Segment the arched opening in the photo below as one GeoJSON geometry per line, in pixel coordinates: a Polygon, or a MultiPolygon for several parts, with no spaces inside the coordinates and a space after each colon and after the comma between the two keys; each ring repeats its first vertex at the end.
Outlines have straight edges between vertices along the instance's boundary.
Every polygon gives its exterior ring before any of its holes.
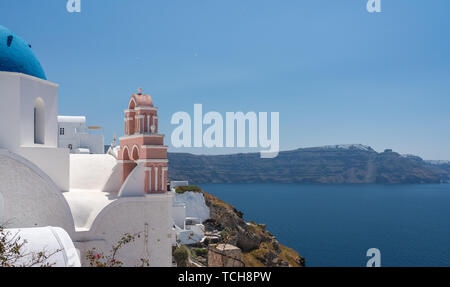
{"type": "Polygon", "coordinates": [[[134,99],[131,99],[129,105],[129,110],[134,110],[136,106],[136,103],[134,99]]]}
{"type": "Polygon", "coordinates": [[[37,98],[34,105],[34,143],[37,144],[45,144],[45,105],[44,101],[40,98],[37,98]]]}
{"type": "Polygon", "coordinates": [[[136,145],[133,147],[132,154],[132,159],[135,161],[139,160],[139,149],[136,145]]]}
{"type": "Polygon", "coordinates": [[[125,160],[130,160],[129,151],[127,146],[126,145],[123,149],[122,159],[125,160]]]}
{"type": "Polygon", "coordinates": [[[134,152],[135,154],[134,148],[132,153],[132,155],[131,153],[132,158],[130,158],[130,154],[128,146],[125,146],[123,149],[122,158],[124,162],[123,161],[122,170],[122,182],[126,182],[125,181],[129,175],[137,165],[135,161],[134,163],[134,152]]]}

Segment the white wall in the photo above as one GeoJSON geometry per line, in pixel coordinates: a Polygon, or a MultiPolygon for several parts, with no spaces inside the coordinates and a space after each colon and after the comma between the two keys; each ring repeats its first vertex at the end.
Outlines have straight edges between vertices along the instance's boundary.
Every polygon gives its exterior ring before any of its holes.
{"type": "Polygon", "coordinates": [[[172,213],[173,218],[175,225],[177,225],[179,228],[184,229],[184,224],[186,216],[186,205],[183,203],[174,203],[172,213]]]}
{"type": "Polygon", "coordinates": [[[64,192],[69,190],[69,178],[70,174],[69,151],[68,149],[64,149],[41,147],[22,147],[16,152],[20,155],[32,162],[36,165],[51,178],[56,185],[60,190],[64,192]]]}
{"type": "Polygon", "coordinates": [[[90,229],[97,216],[99,215],[104,208],[117,199],[116,197],[104,192],[96,190],[83,190],[73,189],[68,192],[63,194],[68,203],[70,207],[73,217],[76,231],[86,231],[90,229]]]}
{"type": "Polygon", "coordinates": [[[125,181],[122,186],[119,192],[119,196],[122,197],[126,197],[141,196],[145,195],[144,185],[145,181],[145,167],[143,163],[140,163],[134,168],[125,181]]]}
{"type": "Polygon", "coordinates": [[[86,128],[85,117],[72,117],[58,116],[58,130],[57,128],[58,136],[58,147],[63,148],[68,148],[69,144],[73,145],[72,146],[72,151],[73,151],[80,147],[79,139],[77,136],[77,132],[86,132],[86,128]],[[64,128],[64,133],[62,136],[60,133],[60,128],[64,128]]]}
{"type": "Polygon", "coordinates": [[[70,154],[70,189],[97,190],[111,192],[118,192],[121,186],[121,172],[120,165],[113,156],[105,154],[94,154],[90,155],[80,154],[70,154]]]}
{"type": "Polygon", "coordinates": [[[45,122],[45,141],[44,146],[49,147],[57,147],[57,126],[58,104],[58,86],[50,82],[29,76],[21,75],[20,78],[20,144],[23,146],[36,146],[34,143],[34,110],[36,99],[40,98],[43,100],[45,108],[45,114],[44,118],[45,122]]]}
{"type": "Polygon", "coordinates": [[[186,192],[182,194],[175,193],[175,203],[184,203],[186,206],[186,217],[192,217],[199,218],[203,222],[210,218],[210,210],[205,201],[203,194],[198,192],[186,192]]]}
{"type": "Polygon", "coordinates": [[[5,150],[0,150],[0,193],[2,194],[4,202],[3,220],[8,223],[6,227],[11,228],[42,227],[49,226],[61,227],[69,232],[74,232],[74,225],[70,209],[65,199],[60,191],[48,176],[35,165],[26,159],[5,150]]]}
{"type": "Polygon", "coordinates": [[[57,147],[57,112],[58,108],[57,95],[57,85],[50,82],[26,75],[17,73],[0,72],[0,94],[2,101],[2,105],[0,105],[0,147],[13,151],[19,148],[19,146],[36,146],[34,143],[34,108],[36,100],[40,98],[44,101],[45,107],[45,147],[57,147]]]}
{"type": "Polygon", "coordinates": [[[58,112],[57,90],[58,86],[50,82],[30,76],[18,73],[0,72],[0,96],[2,103],[0,106],[0,147],[21,155],[29,160],[50,176],[60,190],[64,191],[68,190],[69,184],[69,162],[68,153],[56,149],[57,145],[57,110],[58,112]],[[45,108],[45,140],[44,144],[35,144],[34,135],[34,109],[36,101],[39,97],[43,100],[45,108]]]}
{"type": "Polygon", "coordinates": [[[122,185],[122,165],[117,163],[115,167],[113,169],[110,177],[103,187],[103,191],[105,192],[114,193],[118,193],[122,185]]]}
{"type": "Polygon", "coordinates": [[[104,136],[100,134],[89,134],[85,133],[87,134],[79,134],[80,142],[80,147],[83,148],[88,148],[92,154],[105,154],[104,140],[104,136]]]}
{"type": "MultiPolygon", "coordinates": [[[[82,261],[85,257],[86,252],[94,247],[108,254],[112,245],[115,245],[125,233],[135,234],[140,232],[140,238],[136,238],[135,242],[125,245],[118,254],[118,258],[125,263],[125,266],[136,266],[139,262],[139,258],[146,258],[145,247],[145,235],[146,223],[148,227],[147,248],[151,267],[170,267],[172,264],[172,255],[171,250],[173,238],[172,221],[172,197],[169,193],[159,195],[148,195],[144,197],[137,197],[121,198],[108,205],[97,217],[90,230],[85,232],[78,232],[74,240],[76,247],[80,249],[82,261]]],[[[85,259],[83,265],[87,264],[85,259]]]]}
{"type": "Polygon", "coordinates": [[[19,97],[20,89],[20,77],[15,73],[0,72],[0,98],[2,102],[0,106],[0,148],[11,150],[18,149],[20,138],[20,112],[19,108],[20,96],[19,97]]]}

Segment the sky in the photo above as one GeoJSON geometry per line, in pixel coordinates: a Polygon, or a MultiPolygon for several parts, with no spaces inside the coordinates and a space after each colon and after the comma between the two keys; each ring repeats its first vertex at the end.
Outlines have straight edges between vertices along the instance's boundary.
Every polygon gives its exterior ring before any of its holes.
{"type": "MultiPolygon", "coordinates": [[[[171,116],[180,110],[193,114],[194,104],[202,103],[204,112],[216,111],[225,116],[225,112],[280,112],[280,150],[336,144],[366,144],[379,151],[389,148],[403,154],[415,154],[427,159],[450,160],[450,0],[382,0],[382,12],[370,14],[366,9],[366,0],[245,0],[166,0],[162,1],[136,0],[81,0],[82,13],[67,13],[65,0],[1,0],[0,5],[0,24],[10,29],[30,43],[49,80],[59,84],[59,115],[87,115],[88,125],[104,126],[105,142],[109,144],[114,133],[123,134],[124,114],[130,95],[140,87],[150,94],[159,110],[160,131],[166,134],[166,144],[171,145],[170,136],[176,126],[170,124],[171,116]]],[[[233,149],[181,148],[170,147],[170,151],[212,154],[242,151],[233,149]]]]}

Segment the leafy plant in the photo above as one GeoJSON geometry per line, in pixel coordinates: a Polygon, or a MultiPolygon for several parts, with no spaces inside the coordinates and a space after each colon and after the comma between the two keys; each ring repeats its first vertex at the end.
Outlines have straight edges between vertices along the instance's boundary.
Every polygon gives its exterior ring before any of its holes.
{"type": "Polygon", "coordinates": [[[208,253],[208,249],[206,248],[192,248],[192,252],[197,256],[205,257],[208,253]]]}

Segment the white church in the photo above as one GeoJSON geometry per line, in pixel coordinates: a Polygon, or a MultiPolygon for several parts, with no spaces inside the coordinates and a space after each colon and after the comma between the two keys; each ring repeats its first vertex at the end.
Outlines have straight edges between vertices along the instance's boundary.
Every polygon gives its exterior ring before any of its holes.
{"type": "MultiPolygon", "coordinates": [[[[172,248],[176,239],[173,214],[174,194],[167,190],[167,175],[168,169],[167,148],[164,144],[164,135],[158,133],[157,109],[153,104],[152,98],[140,91],[124,101],[126,128],[115,153],[87,152],[75,153],[58,139],[62,122],[84,121],[79,118],[58,118],[58,85],[47,80],[39,62],[26,42],[9,30],[0,25],[0,97],[2,101],[0,108],[0,224],[5,224],[7,228],[58,228],[58,234],[66,233],[71,239],[83,266],[87,265],[85,258],[87,251],[93,248],[108,253],[113,245],[126,233],[140,235],[135,241],[123,247],[119,252],[119,257],[125,266],[135,266],[143,259],[149,260],[151,266],[172,267],[172,248]]],[[[72,148],[84,148],[80,145],[72,148]]]]}

